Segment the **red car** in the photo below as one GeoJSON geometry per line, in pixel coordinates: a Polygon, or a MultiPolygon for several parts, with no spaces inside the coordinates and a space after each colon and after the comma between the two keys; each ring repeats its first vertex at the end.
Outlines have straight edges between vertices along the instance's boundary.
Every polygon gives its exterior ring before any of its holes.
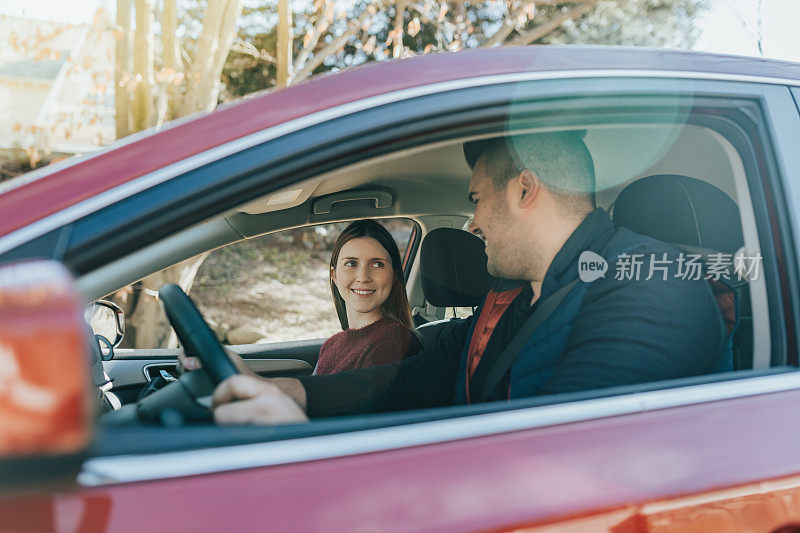
{"type": "MultiPolygon", "coordinates": [[[[800,278],[797,201],[800,197],[800,64],[670,51],[538,46],[442,54],[364,66],[244,100],[203,116],[127,138],[95,154],[57,164],[1,185],[0,203],[0,531],[242,530],[403,531],[597,530],[628,531],[782,531],[800,527],[800,391],[797,338],[800,331],[800,278]],[[218,427],[208,422],[171,424],[168,417],[149,417],[137,394],[156,376],[171,378],[178,350],[160,347],[114,350],[113,358],[90,342],[81,319],[82,306],[146,276],[209,250],[246,244],[266,233],[279,243],[281,230],[342,222],[358,218],[403,219],[409,299],[422,323],[446,316],[423,292],[419,244],[436,227],[463,228],[473,212],[466,193],[471,174],[461,152],[464,141],[537,131],[581,131],[597,170],[597,203],[622,219],[621,193],[650,184],[626,227],[739,264],[758,259],[736,288],[734,370],[690,378],[503,402],[321,420],[288,426],[218,427]],[[109,412],[99,417],[88,401],[100,398],[109,412]]],[[[271,376],[311,374],[323,340],[290,330],[283,339],[232,346],[257,372],[271,376]]],[[[272,293],[275,304],[263,313],[288,313],[292,302],[272,293]]],[[[250,267],[219,262],[231,274],[250,267]]]]}

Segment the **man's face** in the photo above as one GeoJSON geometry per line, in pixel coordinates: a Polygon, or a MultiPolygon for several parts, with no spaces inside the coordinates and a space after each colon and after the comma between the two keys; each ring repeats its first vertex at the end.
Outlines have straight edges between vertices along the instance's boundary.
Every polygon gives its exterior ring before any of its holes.
{"type": "Polygon", "coordinates": [[[480,157],[473,170],[469,191],[469,198],[475,205],[474,216],[470,231],[476,234],[482,235],[486,243],[486,252],[488,257],[487,270],[492,276],[510,279],[515,279],[519,276],[516,251],[517,245],[515,235],[516,226],[511,215],[506,190],[497,190],[492,178],[486,171],[484,157],[480,157]]]}

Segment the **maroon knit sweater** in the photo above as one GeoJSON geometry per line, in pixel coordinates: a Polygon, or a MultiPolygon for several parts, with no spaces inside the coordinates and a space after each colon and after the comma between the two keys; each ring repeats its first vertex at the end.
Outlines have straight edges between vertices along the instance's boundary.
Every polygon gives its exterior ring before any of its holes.
{"type": "Polygon", "coordinates": [[[404,359],[422,349],[422,344],[415,334],[398,321],[385,317],[362,328],[344,330],[332,336],[323,343],[315,371],[317,375],[336,373],[352,369],[381,365],[404,359]]]}

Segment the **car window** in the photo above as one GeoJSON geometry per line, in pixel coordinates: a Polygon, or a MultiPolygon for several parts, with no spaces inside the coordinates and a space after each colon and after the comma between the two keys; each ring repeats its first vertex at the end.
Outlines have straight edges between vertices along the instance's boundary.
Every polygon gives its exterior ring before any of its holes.
{"type": "MultiPolygon", "coordinates": [[[[591,267],[577,272],[590,275],[587,285],[602,278],[639,283],[653,276],[685,276],[698,280],[704,275],[699,269],[687,270],[704,251],[691,244],[698,226],[698,214],[710,212],[718,222],[722,205],[727,203],[729,216],[704,243],[708,251],[709,272],[718,272],[723,282],[729,269],[710,269],[732,263],[745,242],[743,257],[750,265],[765,249],[756,221],[759,204],[753,205],[747,176],[754,173],[746,145],[732,150],[712,127],[699,121],[661,124],[658,115],[651,120],[629,127],[609,119],[608,124],[593,124],[578,131],[592,156],[596,178],[596,204],[610,213],[610,218],[631,233],[654,233],[665,242],[686,245],[669,258],[652,254],[644,257],[635,250],[604,265],[601,273],[591,267]],[[654,209],[636,210],[647,201],[659,201],[669,216],[655,216],[654,209]],[[703,203],[681,204],[690,191],[698,191],[703,203]],[[730,234],[737,234],[733,244],[722,246],[714,244],[730,234]],[[658,187],[669,185],[679,194],[654,194],[658,187]],[[666,260],[672,270],[660,270],[666,260]],[[673,238],[675,227],[683,232],[673,238]],[[655,232],[665,228],[671,232],[655,232]]],[[[284,231],[246,240],[212,252],[203,260],[190,293],[203,313],[227,343],[313,339],[324,337],[339,330],[328,287],[328,260],[333,241],[346,222],[284,231]],[[254,329],[247,339],[231,333],[246,326],[254,329]]],[[[451,146],[439,145],[409,156],[403,152],[396,162],[377,158],[372,168],[364,163],[358,186],[388,186],[383,176],[394,176],[399,167],[416,179],[394,178],[388,184],[404,197],[403,211],[416,214],[423,231],[441,223],[439,215],[427,220],[424,213],[470,213],[444,192],[457,189],[463,198],[469,182],[463,168],[460,183],[434,174],[436,160],[463,163],[462,144],[451,146]]],[[[724,335],[732,335],[733,367],[703,369],[698,372],[704,379],[713,372],[731,369],[746,371],[769,368],[770,344],[759,344],[759,336],[770,331],[765,275],[739,281],[738,303],[728,287],[709,286],[706,296],[717,290],[724,298],[706,298],[705,316],[727,320],[726,311],[740,314],[738,327],[725,330],[724,335]],[[766,365],[758,361],[766,356],[766,365]]],[[[326,175],[325,191],[339,191],[354,186],[352,168],[326,175]]],[[[592,315],[597,338],[603,338],[614,318],[604,309],[592,315]]],[[[446,316],[472,314],[472,308],[448,309],[446,316]]],[[[641,335],[655,343],[683,337],[681,331],[671,338],[641,335]]],[[[633,389],[611,392],[601,389],[587,392],[596,395],[632,393],[633,389]]],[[[512,407],[537,399],[512,397],[512,407]]],[[[394,234],[403,253],[409,241],[394,234]]],[[[660,387],[654,378],[640,387],[660,387]]],[[[406,236],[415,225],[407,220],[406,236]]],[[[628,332],[617,329],[615,334],[621,337],[628,332]]],[[[548,335],[548,342],[555,342],[557,335],[548,335]]],[[[351,206],[352,212],[368,206],[351,206]]],[[[590,254],[585,264],[595,261],[590,254]]],[[[571,401],[562,397],[552,402],[571,401]]]]}
{"type": "MultiPolygon", "coordinates": [[[[326,338],[341,330],[331,297],[328,272],[331,252],[337,237],[349,222],[340,222],[285,230],[234,243],[188,261],[197,272],[188,292],[220,340],[227,344],[242,344],[326,338]]],[[[135,307],[126,314],[127,330],[135,332],[132,348],[168,348],[177,346],[174,334],[144,335],[143,324],[135,307]]],[[[401,257],[405,254],[411,240],[414,223],[408,219],[388,219],[380,221],[397,241],[401,257]]],[[[135,285],[125,290],[130,292],[138,290],[135,285]]]]}

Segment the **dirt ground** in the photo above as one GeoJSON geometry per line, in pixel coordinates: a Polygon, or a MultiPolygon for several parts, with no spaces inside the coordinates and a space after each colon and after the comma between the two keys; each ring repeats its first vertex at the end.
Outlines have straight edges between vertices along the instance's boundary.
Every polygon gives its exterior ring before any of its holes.
{"type": "Polygon", "coordinates": [[[257,269],[242,274],[235,287],[223,291],[209,286],[197,286],[193,288],[191,294],[204,316],[219,330],[252,329],[261,334],[259,341],[268,342],[325,338],[341,330],[331,298],[327,272],[328,266],[327,260],[309,254],[307,267],[302,275],[288,283],[262,275],[257,269]]]}
{"type": "MultiPolygon", "coordinates": [[[[326,338],[341,330],[330,292],[328,271],[331,252],[336,238],[348,223],[334,223],[276,233],[236,243],[214,251],[206,258],[200,267],[190,292],[191,297],[222,340],[231,344],[316,339],[326,338]],[[236,343],[235,337],[248,339],[236,343]]],[[[400,245],[401,258],[411,235],[412,225],[408,220],[396,219],[383,222],[400,245]]]]}

